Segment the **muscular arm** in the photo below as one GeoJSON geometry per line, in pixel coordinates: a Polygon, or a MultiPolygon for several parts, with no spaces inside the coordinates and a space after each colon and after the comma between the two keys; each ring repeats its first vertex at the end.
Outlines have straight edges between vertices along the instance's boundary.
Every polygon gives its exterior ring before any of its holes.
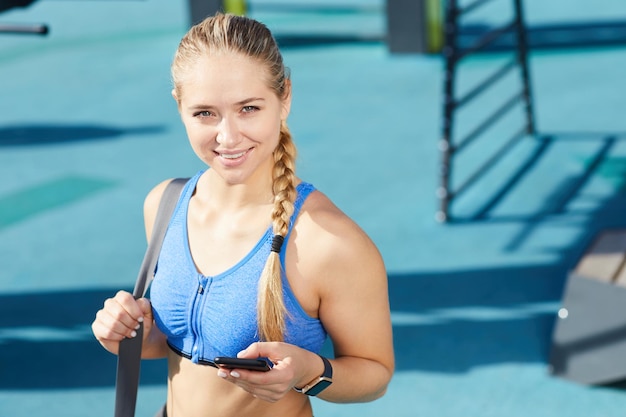
{"type": "MultiPolygon", "coordinates": [[[[336,358],[331,361],[333,368],[333,384],[318,396],[331,402],[361,402],[374,400],[384,394],[394,370],[394,358],[386,271],[380,253],[366,234],[354,223],[329,202],[325,197],[318,195],[309,212],[304,215],[298,229],[299,270],[304,274],[310,274],[307,279],[314,280],[319,296],[319,316],[332,340],[336,358]]],[[[309,381],[319,375],[321,364],[312,367],[309,381]]]]}

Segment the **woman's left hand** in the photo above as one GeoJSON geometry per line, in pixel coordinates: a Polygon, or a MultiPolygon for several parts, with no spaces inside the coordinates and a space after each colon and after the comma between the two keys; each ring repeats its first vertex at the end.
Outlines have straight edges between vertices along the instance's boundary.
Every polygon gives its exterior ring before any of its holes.
{"type": "Polygon", "coordinates": [[[257,342],[252,344],[246,349],[238,353],[237,357],[254,359],[260,357],[270,358],[274,365],[270,371],[264,372],[239,369],[227,369],[222,367],[217,371],[219,376],[235,384],[255,397],[270,402],[276,402],[292,391],[293,386],[302,386],[323,373],[323,362],[316,354],[293,345],[280,342],[257,342]]]}

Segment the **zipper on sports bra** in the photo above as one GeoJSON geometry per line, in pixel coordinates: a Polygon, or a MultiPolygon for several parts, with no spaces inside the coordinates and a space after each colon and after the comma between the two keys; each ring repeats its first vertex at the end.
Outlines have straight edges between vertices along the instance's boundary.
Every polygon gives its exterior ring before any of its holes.
{"type": "Polygon", "coordinates": [[[209,287],[212,280],[207,278],[200,274],[198,276],[198,287],[192,305],[192,311],[190,319],[191,327],[193,335],[193,344],[191,354],[193,362],[198,363],[199,361],[200,355],[203,350],[201,331],[201,324],[200,317],[205,297],[204,298],[205,288],[209,287]]]}

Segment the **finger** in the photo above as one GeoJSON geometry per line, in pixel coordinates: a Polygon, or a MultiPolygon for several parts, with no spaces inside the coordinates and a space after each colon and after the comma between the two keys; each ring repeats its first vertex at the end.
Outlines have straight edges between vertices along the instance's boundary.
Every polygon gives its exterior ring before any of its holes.
{"type": "Polygon", "coordinates": [[[271,358],[275,356],[277,349],[278,344],[275,342],[254,342],[245,349],[241,351],[237,354],[237,357],[244,358],[251,358],[264,357],[271,358]]]}
{"type": "Polygon", "coordinates": [[[115,323],[111,324],[111,323],[106,317],[99,313],[100,314],[92,324],[92,330],[96,339],[102,342],[105,341],[113,341],[118,342],[126,337],[126,327],[115,323]]]}
{"type": "Polygon", "coordinates": [[[151,303],[147,298],[141,298],[136,300],[137,303],[141,311],[142,317],[137,319],[139,321],[152,321],[153,317],[151,303]]]}
{"type": "Polygon", "coordinates": [[[125,336],[113,330],[108,326],[104,324],[100,318],[96,318],[91,326],[93,333],[97,340],[101,342],[110,341],[118,342],[122,340],[125,336]]]}
{"type": "Polygon", "coordinates": [[[128,314],[138,322],[142,320],[144,313],[138,301],[133,296],[133,295],[126,291],[120,291],[115,295],[114,300],[116,301],[126,310],[128,314]]]}
{"type": "Polygon", "coordinates": [[[225,378],[239,388],[257,398],[271,403],[278,401],[284,397],[287,393],[291,391],[291,387],[284,384],[264,384],[260,385],[247,382],[239,378],[234,378],[230,376],[225,378]]]}
{"type": "Polygon", "coordinates": [[[118,333],[123,334],[127,337],[135,337],[135,331],[139,328],[139,324],[143,319],[143,313],[137,301],[128,292],[118,292],[114,298],[106,300],[99,316],[100,320],[114,331],[118,333]]]}
{"type": "Polygon", "coordinates": [[[100,327],[100,332],[102,337],[113,340],[118,340],[125,337],[131,338],[135,336],[139,323],[131,317],[128,314],[119,304],[114,301],[107,301],[104,308],[96,313],[96,322],[100,327]]]}
{"type": "Polygon", "coordinates": [[[274,402],[283,397],[286,391],[282,386],[282,385],[256,381],[254,382],[247,376],[250,375],[259,374],[259,372],[239,370],[234,370],[230,371],[225,369],[218,372],[218,375],[242,389],[255,397],[265,401],[274,402]]]}
{"type": "Polygon", "coordinates": [[[227,369],[219,369],[218,376],[228,380],[245,390],[251,393],[266,397],[280,398],[292,388],[289,384],[289,379],[285,379],[285,372],[271,370],[268,372],[262,372],[250,370],[238,369],[229,370],[227,369]]]}
{"type": "Polygon", "coordinates": [[[115,299],[109,299],[104,302],[104,307],[101,311],[100,318],[104,323],[112,327],[117,324],[116,328],[119,330],[121,325],[130,330],[134,330],[139,323],[128,311],[126,307],[121,304],[115,299]]]}

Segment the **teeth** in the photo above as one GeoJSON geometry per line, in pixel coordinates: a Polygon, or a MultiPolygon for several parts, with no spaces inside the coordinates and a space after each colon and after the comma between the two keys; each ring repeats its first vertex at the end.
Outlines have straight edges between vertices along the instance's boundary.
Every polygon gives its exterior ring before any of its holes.
{"type": "Polygon", "coordinates": [[[222,157],[226,159],[236,159],[244,155],[246,153],[244,152],[246,151],[235,154],[221,154],[221,158],[222,157]]]}

